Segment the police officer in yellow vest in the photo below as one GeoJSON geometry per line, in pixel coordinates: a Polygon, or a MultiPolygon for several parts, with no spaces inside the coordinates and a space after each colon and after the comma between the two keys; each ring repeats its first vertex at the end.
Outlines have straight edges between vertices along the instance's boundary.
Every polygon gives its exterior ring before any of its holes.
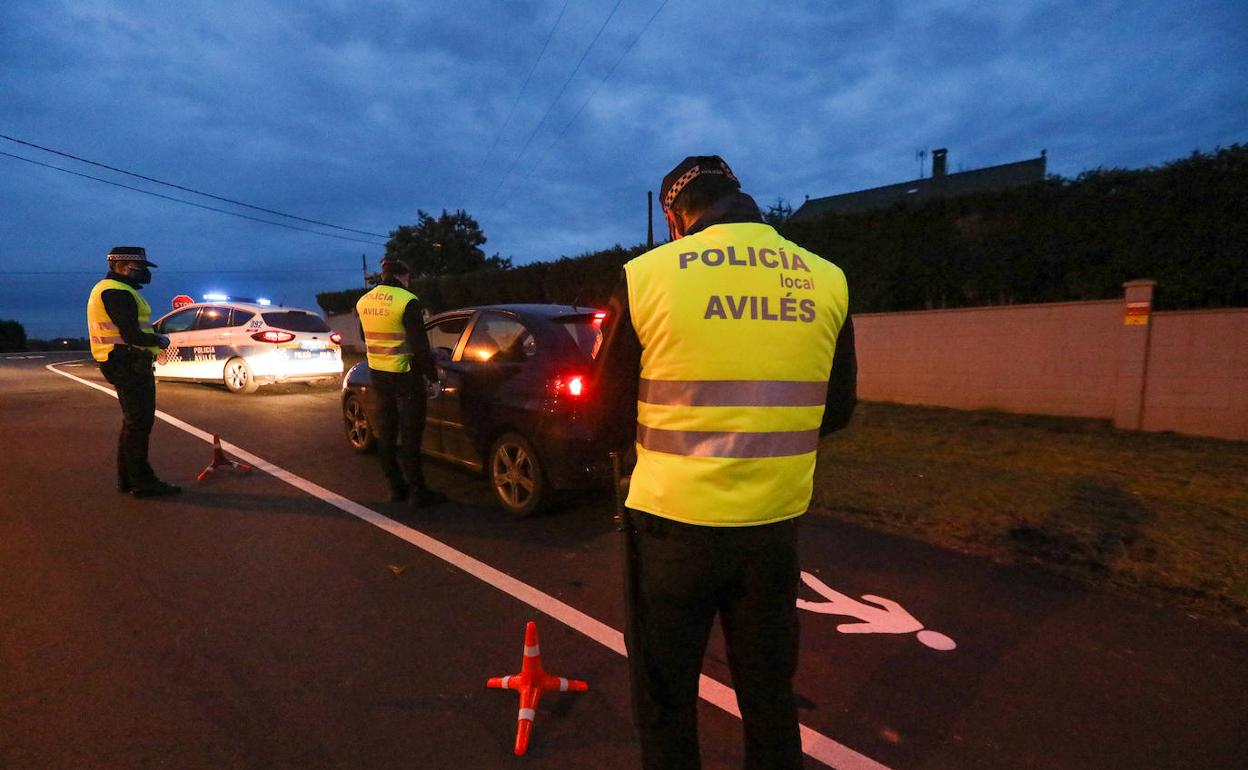
{"type": "Polygon", "coordinates": [[[115,387],[123,417],[117,456],[118,490],[139,497],[154,497],[179,493],[181,487],[158,480],[148,460],[150,434],[154,422],[155,402],[154,358],[158,350],[169,346],[169,337],[154,332],[150,324],[151,308],[138,290],[152,280],[150,268],[157,266],[147,259],[144,247],[116,246],[108,253],[109,273],[93,287],[87,305],[87,317],[92,354],[105,378],[115,387]]]}
{"type": "Polygon", "coordinates": [[[379,457],[390,488],[390,500],[394,502],[409,501],[414,508],[436,505],[446,501],[446,496],[428,488],[423,474],[420,450],[426,415],[426,380],[437,384],[437,369],[428,344],[419,300],[409,289],[411,277],[409,267],[402,260],[386,257],[381,264],[381,282],[357,301],[356,308],[366,346],[368,364],[375,396],[375,423],[379,457]],[[402,444],[400,452],[401,466],[396,457],[396,444],[400,437],[402,444]]]}
{"type": "Polygon", "coordinates": [[[659,194],[673,240],[628,262],[612,300],[594,380],[602,398],[601,433],[612,448],[635,446],[636,460],[627,499],[627,642],[635,719],[645,768],[699,768],[696,711],[699,673],[713,619],[720,617],[744,728],[746,768],[801,768],[802,756],[792,681],[797,662],[798,517],[808,509],[819,438],[847,425],[856,401],[856,366],[845,276],[837,266],[777,234],[720,156],[686,157],[663,181],[659,194]]]}

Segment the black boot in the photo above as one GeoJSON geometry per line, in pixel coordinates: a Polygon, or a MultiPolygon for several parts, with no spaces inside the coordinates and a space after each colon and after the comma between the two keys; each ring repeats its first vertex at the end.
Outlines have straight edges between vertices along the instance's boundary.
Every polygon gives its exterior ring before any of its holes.
{"type": "Polygon", "coordinates": [[[135,498],[146,498],[166,496],[178,494],[182,491],[181,487],[154,478],[149,481],[131,487],[130,492],[135,498]]]}

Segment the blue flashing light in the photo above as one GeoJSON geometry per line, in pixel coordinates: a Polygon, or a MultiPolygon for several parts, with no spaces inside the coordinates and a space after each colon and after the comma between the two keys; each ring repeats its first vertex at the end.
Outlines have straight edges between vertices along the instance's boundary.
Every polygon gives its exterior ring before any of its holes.
{"type": "Polygon", "coordinates": [[[266,298],[258,298],[256,301],[257,304],[263,306],[268,306],[272,304],[270,300],[266,298]]]}
{"type": "Polygon", "coordinates": [[[207,293],[202,296],[205,301],[214,301],[219,302],[228,301],[229,297],[223,293],[207,293]]]}

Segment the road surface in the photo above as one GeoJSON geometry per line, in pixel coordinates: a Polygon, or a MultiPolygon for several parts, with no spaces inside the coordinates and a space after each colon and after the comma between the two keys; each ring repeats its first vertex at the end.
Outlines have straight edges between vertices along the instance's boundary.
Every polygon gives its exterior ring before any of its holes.
{"type": "MultiPolygon", "coordinates": [[[[376,458],[355,454],[343,440],[336,388],[291,385],[238,397],[214,386],[161,383],[152,455],[160,475],[187,488],[177,499],[139,500],[115,492],[113,466],[120,412],[94,364],[75,353],[0,359],[0,768],[633,768],[639,763],[628,703],[618,540],[605,496],[573,497],[537,519],[513,520],[492,506],[482,481],[456,469],[430,462],[429,477],[453,502],[417,515],[390,504],[376,458]],[[547,671],[589,681],[589,693],[550,693],[540,703],[527,756],[513,756],[517,701],[513,692],[485,689],[486,678],[518,672],[527,620],[537,620],[547,671]],[[259,470],[193,479],[209,460],[212,433],[259,470]]],[[[802,653],[797,681],[808,768],[1232,768],[1248,757],[1248,633],[1027,570],[1000,566],[826,519],[803,520],[802,653]]],[[[741,736],[719,633],[708,652],[699,717],[705,768],[739,768],[741,736]]]]}

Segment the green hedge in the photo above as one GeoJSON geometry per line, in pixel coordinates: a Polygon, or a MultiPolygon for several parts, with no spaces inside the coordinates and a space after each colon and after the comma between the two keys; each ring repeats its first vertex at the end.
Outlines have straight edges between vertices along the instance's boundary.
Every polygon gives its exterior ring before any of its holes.
{"type": "MultiPolygon", "coordinates": [[[[641,245],[627,248],[617,245],[609,249],[572,258],[565,257],[549,262],[539,262],[504,270],[490,269],[465,274],[428,277],[416,280],[413,290],[432,312],[471,305],[513,303],[548,303],[605,306],[624,263],[645,250],[641,245]]],[[[358,299],[366,290],[362,288],[317,294],[317,301],[326,312],[332,314],[350,312],[358,299]]]]}
{"type": "MultiPolygon", "coordinates": [[[[833,215],[811,222],[781,225],[783,235],[842,266],[849,280],[852,308],[861,313],[948,307],[1115,298],[1120,296],[1123,281],[1149,277],[1159,282],[1156,304],[1161,309],[1248,306],[1248,146],[1235,145],[1152,168],[1138,170],[1096,169],[1069,181],[1056,176],[1037,184],[1001,192],[933,200],[919,206],[904,205],[852,215],[833,215]]],[[[432,311],[477,304],[515,302],[605,304],[623,263],[644,249],[616,246],[611,249],[508,269],[422,279],[415,289],[432,311]]],[[[364,289],[318,294],[318,301],[327,312],[348,312],[364,289]]]]}

